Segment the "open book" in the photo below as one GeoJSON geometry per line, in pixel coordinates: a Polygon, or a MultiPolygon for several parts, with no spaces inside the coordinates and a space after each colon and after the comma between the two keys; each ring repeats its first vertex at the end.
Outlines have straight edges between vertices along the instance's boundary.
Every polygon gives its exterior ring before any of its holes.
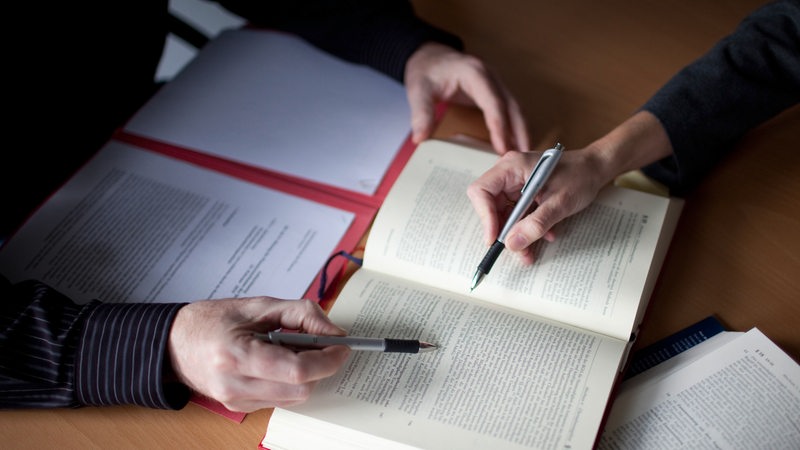
{"type": "Polygon", "coordinates": [[[638,329],[680,213],[683,201],[610,186],[587,209],[559,224],[557,241],[538,243],[536,264],[524,267],[510,251],[503,253],[481,285],[470,293],[470,280],[485,251],[479,221],[466,196],[467,185],[497,161],[494,154],[450,142],[431,140],[420,145],[396,182],[379,211],[368,238],[363,266],[348,280],[328,315],[353,335],[420,339],[440,345],[436,352],[411,355],[354,352],[339,374],[321,382],[305,404],[274,410],[260,446],[270,449],[404,448],[437,449],[591,448],[597,438],[610,395],[629,351],[631,335],[638,329]]]}
{"type": "Polygon", "coordinates": [[[612,407],[599,443],[599,449],[635,448],[640,449],[685,448],[753,449],[758,448],[800,448],[800,366],[756,327],[747,332],[723,332],[623,382],[612,407]]]}

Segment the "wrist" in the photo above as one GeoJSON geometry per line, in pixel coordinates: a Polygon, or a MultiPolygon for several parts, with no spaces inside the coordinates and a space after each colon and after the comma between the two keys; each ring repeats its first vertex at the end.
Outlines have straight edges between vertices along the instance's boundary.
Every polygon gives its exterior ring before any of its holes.
{"type": "Polygon", "coordinates": [[[598,176],[605,183],[610,182],[620,175],[633,170],[637,170],[672,154],[672,148],[668,135],[658,119],[652,114],[646,111],[640,111],[621,124],[604,136],[587,146],[586,151],[595,161],[598,176]]]}

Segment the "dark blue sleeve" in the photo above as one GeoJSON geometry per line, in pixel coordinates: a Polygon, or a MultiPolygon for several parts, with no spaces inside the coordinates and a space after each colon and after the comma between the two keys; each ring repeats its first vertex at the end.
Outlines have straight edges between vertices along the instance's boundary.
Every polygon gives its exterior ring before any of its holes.
{"type": "Polygon", "coordinates": [[[30,408],[77,407],[88,405],[134,404],[153,408],[178,409],[186,405],[191,392],[185,385],[170,382],[170,371],[167,353],[167,340],[174,316],[183,304],[107,304],[95,301],[80,306],[42,282],[30,281],[12,284],[4,277],[0,277],[0,409],[30,408]]]}
{"type": "Polygon", "coordinates": [[[718,162],[730,152],[734,145],[747,131],[800,101],[800,0],[781,0],[761,7],[743,20],[734,32],[720,41],[707,53],[683,69],[658,91],[643,107],[658,118],[666,130],[674,150],[673,156],[643,168],[646,174],[666,184],[673,195],[683,196],[692,190],[718,162]]]}
{"type": "Polygon", "coordinates": [[[463,42],[456,36],[424,21],[416,15],[410,2],[406,0],[289,0],[262,2],[247,0],[221,0],[217,2],[255,26],[277,29],[297,34],[316,46],[346,60],[370,66],[402,82],[406,63],[411,54],[425,42],[438,42],[459,50],[463,49],[463,42]]]}

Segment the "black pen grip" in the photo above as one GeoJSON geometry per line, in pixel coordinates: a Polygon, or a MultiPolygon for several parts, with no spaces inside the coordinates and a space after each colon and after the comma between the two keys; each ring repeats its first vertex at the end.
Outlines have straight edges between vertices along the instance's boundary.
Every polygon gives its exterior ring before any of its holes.
{"type": "Polygon", "coordinates": [[[396,339],[385,339],[385,348],[384,352],[405,353],[418,353],[420,348],[420,344],[418,340],[396,339]]]}
{"type": "Polygon", "coordinates": [[[478,270],[484,274],[488,274],[496,260],[504,249],[504,243],[499,241],[495,241],[489,249],[484,257],[481,261],[478,266],[478,270]]]}

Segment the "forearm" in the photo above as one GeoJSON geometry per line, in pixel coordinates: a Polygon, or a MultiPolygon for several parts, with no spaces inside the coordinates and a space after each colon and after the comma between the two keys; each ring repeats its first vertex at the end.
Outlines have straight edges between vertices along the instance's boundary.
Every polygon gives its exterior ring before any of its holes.
{"type": "Polygon", "coordinates": [[[800,100],[800,2],[795,0],[771,3],[748,16],[733,33],[723,39],[704,55],[677,74],[642,107],[659,118],[666,130],[674,150],[674,155],[646,168],[645,172],[668,185],[674,194],[683,195],[695,187],[747,131],[772,117],[800,100]]]}
{"type": "Polygon", "coordinates": [[[185,405],[189,395],[187,387],[167,383],[165,379],[166,339],[173,315],[182,304],[146,304],[141,305],[105,304],[96,301],[83,305],[77,305],[69,299],[46,285],[31,281],[11,285],[4,277],[0,277],[0,347],[0,408],[30,408],[75,407],[87,405],[134,404],[156,408],[176,409],[185,405]]]}
{"type": "Polygon", "coordinates": [[[610,183],[618,176],[626,172],[639,169],[672,154],[672,148],[668,135],[658,119],[648,111],[639,111],[607,134],[589,145],[583,150],[592,161],[590,167],[594,168],[595,174],[599,179],[597,185],[604,185],[610,183]]]}
{"type": "Polygon", "coordinates": [[[168,354],[168,341],[170,329],[176,314],[183,304],[112,304],[100,304],[90,314],[81,336],[75,363],[77,397],[80,403],[86,405],[104,405],[129,404],[162,409],[179,409],[185,406],[189,399],[190,393],[189,389],[174,379],[168,354]]]}

